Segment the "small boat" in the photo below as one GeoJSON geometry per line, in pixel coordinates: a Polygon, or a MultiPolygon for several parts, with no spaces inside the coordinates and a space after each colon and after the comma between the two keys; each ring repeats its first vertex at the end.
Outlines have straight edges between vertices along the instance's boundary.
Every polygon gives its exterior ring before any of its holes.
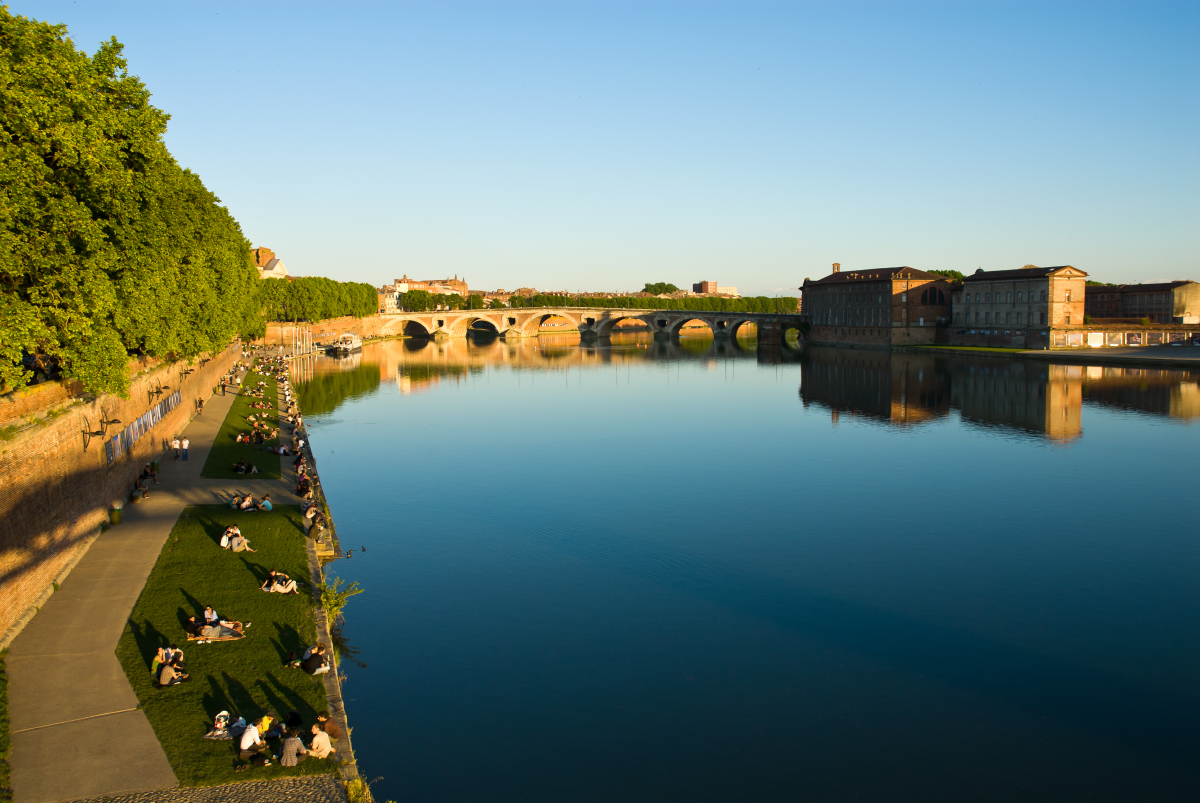
{"type": "Polygon", "coordinates": [[[344,333],[330,346],[330,350],[336,354],[350,354],[362,350],[362,340],[357,334],[351,333],[344,333]]]}

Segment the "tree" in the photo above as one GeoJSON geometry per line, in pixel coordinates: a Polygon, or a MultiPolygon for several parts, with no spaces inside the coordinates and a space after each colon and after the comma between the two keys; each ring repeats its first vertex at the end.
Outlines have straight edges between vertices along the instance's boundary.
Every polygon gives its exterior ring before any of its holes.
{"type": "Polygon", "coordinates": [[[677,292],[680,289],[673,284],[665,282],[659,282],[655,283],[646,283],[642,292],[649,293],[653,295],[659,295],[677,292]]]}
{"type": "Polygon", "coordinates": [[[0,383],[10,387],[28,382],[34,368],[78,379],[90,393],[127,393],[129,355],[188,358],[223,348],[233,337],[260,334],[255,274],[249,246],[236,222],[194,173],[178,167],[162,141],[169,116],[149,104],[150,91],[129,73],[119,42],[110,38],[91,57],[75,49],[64,26],[34,21],[0,9],[0,199],[0,383]]]}
{"type": "Polygon", "coordinates": [[[489,304],[489,308],[494,310],[499,309],[505,309],[506,305],[498,298],[493,298],[489,304]]]}
{"type": "Polygon", "coordinates": [[[955,270],[929,270],[928,273],[930,273],[947,277],[957,282],[962,282],[965,277],[962,272],[955,270]]]}
{"type": "Polygon", "coordinates": [[[475,293],[473,294],[469,294],[467,298],[466,309],[473,310],[480,310],[485,309],[485,303],[482,294],[475,293]]]}

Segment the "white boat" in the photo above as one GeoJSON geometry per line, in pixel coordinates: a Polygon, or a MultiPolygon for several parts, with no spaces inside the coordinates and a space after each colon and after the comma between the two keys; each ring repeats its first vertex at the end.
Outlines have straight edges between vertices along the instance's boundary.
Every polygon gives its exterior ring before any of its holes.
{"type": "Polygon", "coordinates": [[[351,333],[343,333],[331,347],[330,350],[337,354],[350,354],[357,351],[361,351],[362,345],[362,340],[357,334],[351,333]]]}

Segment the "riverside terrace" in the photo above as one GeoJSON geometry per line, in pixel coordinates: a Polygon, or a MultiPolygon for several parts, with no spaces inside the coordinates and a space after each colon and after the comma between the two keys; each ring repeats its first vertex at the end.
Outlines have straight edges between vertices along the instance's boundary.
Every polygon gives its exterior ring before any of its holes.
{"type": "Polygon", "coordinates": [[[739,328],[749,323],[757,326],[759,343],[781,343],[788,330],[795,330],[802,339],[801,318],[799,314],[745,313],[681,310],[623,309],[588,307],[557,307],[553,308],[518,308],[499,310],[451,310],[431,312],[391,313],[382,316],[384,323],[377,336],[465,337],[470,330],[484,329],[504,336],[535,337],[544,323],[552,318],[563,318],[579,330],[581,337],[609,337],[619,322],[636,320],[645,323],[656,336],[678,336],[683,326],[690,321],[701,321],[712,329],[714,336],[736,337],[739,328]]]}

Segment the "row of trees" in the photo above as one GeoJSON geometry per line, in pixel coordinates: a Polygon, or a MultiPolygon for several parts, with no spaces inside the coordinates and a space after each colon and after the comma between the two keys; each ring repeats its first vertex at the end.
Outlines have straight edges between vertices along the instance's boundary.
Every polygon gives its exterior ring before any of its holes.
{"type": "Polygon", "coordinates": [[[634,297],[598,298],[581,296],[536,294],[530,297],[513,296],[509,301],[512,307],[554,307],[558,306],[575,307],[647,309],[675,310],[705,312],[729,312],[752,313],[792,314],[797,312],[797,298],[788,296],[780,297],[762,297],[727,298],[717,297],[680,298],[634,297]]]}
{"type": "Polygon", "coordinates": [[[130,355],[188,358],[223,348],[235,337],[250,338],[264,334],[265,318],[320,318],[374,313],[378,301],[370,285],[340,284],[327,279],[259,280],[248,243],[236,220],[194,172],[179,167],[162,141],[170,116],[149,104],[150,93],[139,79],[129,74],[121,45],[111,38],[91,56],[73,47],[65,27],[19,17],[0,5],[0,272],[0,388],[22,386],[38,375],[76,378],[92,393],[126,393],[130,355]]]}
{"type": "Polygon", "coordinates": [[[368,283],[350,282],[339,282],[323,277],[301,277],[288,280],[280,279],[264,279],[259,284],[259,309],[262,316],[269,320],[295,320],[316,321],[345,316],[365,317],[378,312],[378,296],[374,287],[368,283]]]}

